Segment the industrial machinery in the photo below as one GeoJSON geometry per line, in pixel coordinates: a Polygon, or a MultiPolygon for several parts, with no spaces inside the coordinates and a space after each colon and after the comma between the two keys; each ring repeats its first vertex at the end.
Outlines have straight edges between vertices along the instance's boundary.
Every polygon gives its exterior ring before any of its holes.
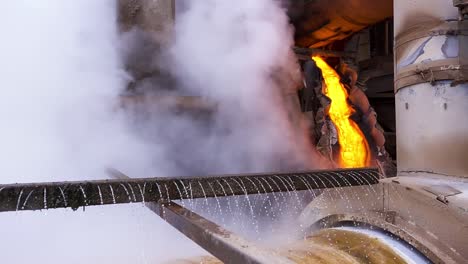
{"type": "MultiPolygon", "coordinates": [[[[73,208],[125,203],[142,203],[224,263],[468,263],[468,167],[465,155],[468,151],[468,8],[468,0],[416,0],[412,1],[396,0],[369,1],[365,0],[317,0],[313,1],[290,1],[289,14],[296,29],[296,53],[303,66],[307,86],[300,93],[303,111],[317,115],[321,108],[313,101],[321,96],[325,68],[319,67],[320,61],[311,62],[315,55],[330,60],[330,65],[349,65],[339,72],[342,82],[356,91],[347,97],[361,115],[356,122],[369,142],[373,158],[368,164],[375,168],[357,168],[302,172],[172,178],[131,179],[114,170],[109,173],[116,179],[90,182],[41,183],[0,185],[0,211],[41,210],[59,208],[73,208]],[[187,206],[196,199],[219,198],[235,196],[281,195],[288,193],[299,201],[305,201],[296,193],[310,193],[311,198],[298,217],[306,238],[281,249],[267,249],[240,236],[196,213],[187,206]],[[391,158],[396,159],[398,169],[394,174],[390,168],[391,158]]],[[[328,146],[331,161],[336,158],[332,146],[328,146]]],[[[256,207],[249,204],[247,210],[252,212],[256,207]]],[[[130,17],[142,23],[133,12],[130,17]]],[[[212,205],[222,208],[218,201],[212,205]]]]}

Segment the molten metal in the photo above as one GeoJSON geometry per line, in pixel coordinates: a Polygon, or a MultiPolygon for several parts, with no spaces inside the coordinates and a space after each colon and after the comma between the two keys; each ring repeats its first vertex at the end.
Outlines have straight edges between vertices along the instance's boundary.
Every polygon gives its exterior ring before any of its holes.
{"type": "Polygon", "coordinates": [[[316,64],[321,70],[325,82],[325,86],[323,91],[326,96],[332,100],[329,111],[329,115],[336,127],[338,134],[338,139],[340,147],[340,157],[339,164],[344,168],[355,168],[366,167],[369,162],[369,148],[365,137],[357,124],[349,118],[355,112],[348,102],[348,93],[345,87],[340,81],[340,77],[335,70],[328,65],[321,57],[312,57],[316,64]]]}

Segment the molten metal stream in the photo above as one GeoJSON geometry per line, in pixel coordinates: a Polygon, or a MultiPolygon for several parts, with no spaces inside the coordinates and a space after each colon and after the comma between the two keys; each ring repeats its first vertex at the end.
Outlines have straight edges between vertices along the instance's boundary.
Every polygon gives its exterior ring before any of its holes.
{"type": "Polygon", "coordinates": [[[348,102],[348,93],[344,86],[340,81],[340,77],[333,68],[331,68],[321,57],[312,57],[316,64],[321,70],[325,83],[324,94],[332,101],[329,111],[329,115],[336,127],[338,134],[338,139],[340,147],[340,157],[339,164],[344,168],[357,168],[366,167],[368,164],[369,148],[365,137],[357,124],[349,118],[355,112],[348,102]]]}

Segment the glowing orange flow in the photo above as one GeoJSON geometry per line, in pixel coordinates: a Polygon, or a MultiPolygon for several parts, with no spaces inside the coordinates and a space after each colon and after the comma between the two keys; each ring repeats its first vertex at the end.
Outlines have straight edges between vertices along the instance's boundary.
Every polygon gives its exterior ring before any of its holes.
{"type": "Polygon", "coordinates": [[[336,71],[332,68],[320,57],[312,57],[318,67],[321,69],[325,84],[323,91],[326,96],[332,100],[329,111],[329,115],[336,127],[338,134],[338,139],[340,147],[340,165],[344,168],[355,168],[366,167],[368,164],[368,157],[369,149],[365,137],[357,124],[353,121],[350,118],[354,111],[347,101],[349,95],[343,84],[340,82],[340,78],[336,71]]]}

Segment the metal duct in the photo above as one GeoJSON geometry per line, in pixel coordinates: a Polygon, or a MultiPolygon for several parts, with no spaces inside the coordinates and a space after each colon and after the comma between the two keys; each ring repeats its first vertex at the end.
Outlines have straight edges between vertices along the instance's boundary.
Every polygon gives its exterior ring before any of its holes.
{"type": "Polygon", "coordinates": [[[457,8],[453,6],[451,1],[441,0],[418,0],[414,1],[399,0],[395,2],[395,30],[396,34],[395,55],[395,61],[396,80],[395,85],[396,99],[397,141],[398,162],[400,174],[410,172],[426,172],[458,176],[468,176],[468,164],[465,156],[468,151],[468,87],[468,21],[458,21],[459,15],[457,8]]]}
{"type": "Polygon", "coordinates": [[[309,1],[304,0],[300,1],[291,1],[289,11],[291,19],[296,29],[296,45],[303,47],[309,47],[316,48],[325,46],[335,41],[344,39],[368,26],[390,17],[393,15],[393,0],[315,0],[309,1]]]}

